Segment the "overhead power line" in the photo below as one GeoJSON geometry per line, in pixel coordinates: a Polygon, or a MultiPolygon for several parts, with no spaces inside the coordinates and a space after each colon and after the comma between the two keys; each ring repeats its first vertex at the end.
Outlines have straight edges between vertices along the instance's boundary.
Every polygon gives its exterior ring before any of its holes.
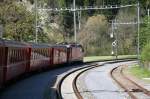
{"type": "MultiPolygon", "coordinates": [[[[119,25],[131,25],[138,24],[138,22],[115,22],[112,24],[119,25]]],[[[108,23],[111,24],[113,23],[108,23]]]]}
{"type": "Polygon", "coordinates": [[[137,4],[133,4],[131,5],[110,5],[98,6],[100,7],[96,6],[92,6],[80,7],[76,8],[78,7],[68,8],[38,8],[38,10],[52,11],[60,12],[61,11],[78,11],[91,10],[102,10],[107,9],[105,10],[110,9],[115,9],[124,8],[137,6],[137,4]]]}

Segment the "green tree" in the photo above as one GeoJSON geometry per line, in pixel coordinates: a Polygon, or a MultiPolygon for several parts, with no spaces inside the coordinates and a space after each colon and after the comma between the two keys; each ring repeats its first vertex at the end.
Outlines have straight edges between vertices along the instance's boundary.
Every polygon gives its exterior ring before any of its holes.
{"type": "Polygon", "coordinates": [[[141,57],[142,61],[143,62],[145,67],[150,69],[150,43],[149,43],[147,44],[146,44],[142,51],[141,57]]]}
{"type": "Polygon", "coordinates": [[[108,24],[106,17],[103,15],[99,15],[95,16],[89,17],[87,22],[83,30],[78,34],[78,38],[80,42],[84,47],[85,49],[86,55],[109,55],[111,51],[111,42],[108,32],[107,34],[108,24]]]}
{"type": "Polygon", "coordinates": [[[7,39],[15,40],[20,41],[32,41],[34,38],[34,33],[33,35],[34,28],[33,23],[34,25],[34,15],[31,13],[33,12],[27,11],[25,6],[14,1],[10,2],[6,2],[0,3],[1,7],[0,5],[0,16],[1,24],[3,24],[4,28],[4,35],[3,37],[7,39]]]}
{"type": "Polygon", "coordinates": [[[141,25],[140,32],[140,46],[141,50],[147,43],[150,43],[150,23],[148,23],[148,17],[145,17],[144,20],[144,24],[141,25]]]}

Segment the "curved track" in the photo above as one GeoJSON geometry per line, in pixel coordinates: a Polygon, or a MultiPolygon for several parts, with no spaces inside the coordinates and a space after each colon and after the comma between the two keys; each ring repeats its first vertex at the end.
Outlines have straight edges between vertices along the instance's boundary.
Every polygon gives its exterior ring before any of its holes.
{"type": "Polygon", "coordinates": [[[123,72],[123,70],[125,66],[119,66],[114,68],[113,68],[110,73],[112,78],[127,92],[129,94],[132,99],[149,99],[150,97],[150,91],[149,91],[143,87],[132,80],[126,76],[123,72]]]}
{"type": "Polygon", "coordinates": [[[117,61],[111,61],[105,62],[100,65],[96,64],[96,63],[84,66],[81,68],[79,68],[68,73],[64,76],[62,78],[58,83],[57,86],[57,93],[58,99],[83,99],[82,95],[79,93],[82,93],[78,90],[77,85],[77,80],[80,75],[87,71],[95,68],[99,66],[101,66],[105,64],[111,63],[124,62],[127,60],[123,60],[119,61],[115,62],[117,61]],[[67,83],[67,85],[64,84],[67,83]],[[61,87],[64,86],[66,87],[61,87]]]}
{"type": "Polygon", "coordinates": [[[74,79],[72,84],[73,88],[74,91],[76,96],[77,96],[78,99],[83,99],[83,98],[80,93],[80,92],[77,87],[77,80],[80,75],[85,72],[96,67],[95,66],[99,66],[97,65],[96,65],[93,67],[90,67],[85,69],[79,73],[77,75],[74,79]]]}
{"type": "Polygon", "coordinates": [[[68,73],[63,77],[62,78],[57,85],[57,95],[59,99],[64,99],[63,95],[62,94],[62,88],[61,88],[66,78],[67,78],[71,75],[75,75],[73,79],[72,80],[71,88],[73,85],[73,91],[74,91],[76,96],[73,97],[75,98],[76,97],[78,99],[82,99],[82,95],[81,97],[80,93],[77,88],[76,84],[76,80],[77,78],[80,74],[81,73],[85,72],[86,71],[95,67],[96,66],[98,66],[96,64],[92,64],[90,65],[86,65],[82,67],[72,71],[68,73]]]}

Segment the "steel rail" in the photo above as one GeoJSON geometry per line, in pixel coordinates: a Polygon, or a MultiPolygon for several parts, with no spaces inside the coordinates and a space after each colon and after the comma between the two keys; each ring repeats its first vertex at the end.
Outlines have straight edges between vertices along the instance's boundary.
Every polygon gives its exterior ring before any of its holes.
{"type": "Polygon", "coordinates": [[[123,79],[127,80],[132,84],[138,88],[141,92],[144,92],[142,93],[148,96],[150,96],[150,91],[149,91],[140,85],[138,84],[134,81],[129,78],[123,73],[123,69],[125,68],[119,66],[114,68],[110,71],[111,78],[112,77],[118,84],[119,85],[127,92],[132,99],[137,99],[139,98],[135,95],[134,94],[133,92],[135,91],[131,91],[127,88],[128,87],[123,84],[118,80],[117,79],[115,75],[114,74],[115,71],[119,68],[121,68],[121,70],[119,70],[119,72],[121,76],[122,78],[123,76],[123,79]]]}
{"type": "Polygon", "coordinates": [[[102,65],[98,65],[96,64],[95,66],[88,68],[84,70],[79,73],[78,74],[74,79],[72,84],[73,88],[74,91],[78,99],[83,99],[82,94],[81,96],[80,92],[77,87],[77,80],[81,74],[82,74],[91,69],[95,68],[99,66],[100,66],[102,65]]]}
{"type": "Polygon", "coordinates": [[[146,89],[134,81],[132,80],[124,74],[123,69],[125,68],[121,68],[121,73],[125,79],[126,79],[135,85],[140,89],[141,89],[143,93],[149,96],[150,96],[150,91],[146,89]]]}
{"type": "Polygon", "coordinates": [[[94,64],[90,64],[92,65],[84,66],[82,67],[77,69],[70,72],[64,76],[62,78],[58,83],[57,87],[56,91],[57,89],[57,98],[59,99],[63,99],[63,97],[61,93],[61,86],[63,82],[67,77],[73,73],[74,73],[80,70],[94,66],[96,65],[94,64]]]}
{"type": "Polygon", "coordinates": [[[139,99],[127,89],[126,86],[124,86],[121,82],[117,80],[115,76],[113,74],[115,70],[119,68],[119,66],[114,68],[110,71],[110,74],[114,81],[118,83],[129,95],[132,99],[139,99]]]}

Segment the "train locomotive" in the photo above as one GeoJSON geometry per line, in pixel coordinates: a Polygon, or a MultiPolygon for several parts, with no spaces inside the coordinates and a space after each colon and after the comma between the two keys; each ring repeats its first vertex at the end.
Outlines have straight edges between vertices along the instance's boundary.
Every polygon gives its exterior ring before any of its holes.
{"type": "Polygon", "coordinates": [[[49,68],[50,69],[55,68],[55,67],[60,65],[60,64],[76,62],[83,62],[83,49],[81,45],[79,44],[58,44],[54,45],[46,44],[25,43],[17,42],[16,41],[2,40],[1,38],[0,43],[0,87],[1,87],[12,80],[13,79],[18,77],[21,75],[26,74],[31,72],[49,68]]]}

